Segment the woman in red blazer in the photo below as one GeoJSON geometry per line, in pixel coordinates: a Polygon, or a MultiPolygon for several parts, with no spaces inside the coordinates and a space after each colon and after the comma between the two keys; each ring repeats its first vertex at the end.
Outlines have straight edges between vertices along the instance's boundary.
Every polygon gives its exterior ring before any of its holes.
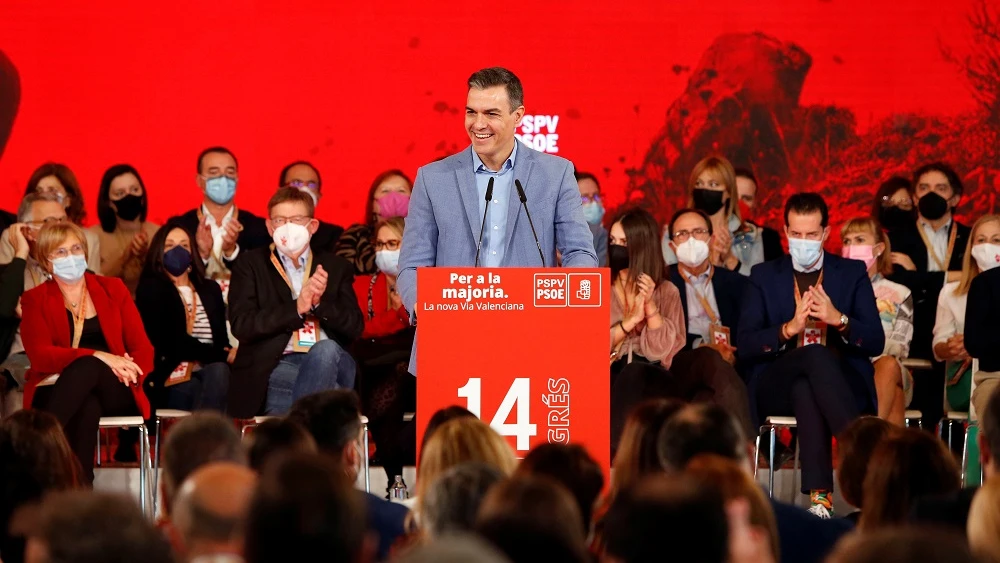
{"type": "Polygon", "coordinates": [[[152,370],[154,351],[146,335],[139,315],[128,290],[120,279],[95,275],[86,271],[88,257],[85,234],[78,226],[64,222],[45,225],[39,234],[36,249],[38,262],[53,278],[23,294],[21,331],[24,347],[31,365],[25,387],[24,404],[53,413],[63,425],[67,438],[83,469],[83,483],[93,483],[93,464],[99,419],[103,416],[150,415],[149,404],[142,389],[145,374],[152,370]]]}

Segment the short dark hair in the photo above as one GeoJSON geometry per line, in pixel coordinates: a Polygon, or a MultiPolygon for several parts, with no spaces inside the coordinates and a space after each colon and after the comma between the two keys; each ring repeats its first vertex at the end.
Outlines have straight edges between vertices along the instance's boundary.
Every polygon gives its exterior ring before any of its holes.
{"type": "Polygon", "coordinates": [[[145,517],[135,500],[126,496],[90,491],[74,491],[55,494],[49,497],[42,503],[36,535],[46,547],[50,562],[142,561],[152,563],[173,563],[173,554],[165,536],[145,517]]]}
{"type": "Polygon", "coordinates": [[[691,213],[698,215],[705,221],[710,235],[714,234],[712,222],[708,214],[699,209],[691,208],[683,208],[674,213],[669,222],[667,235],[668,239],[672,239],[674,231],[674,224],[680,217],[686,214],[691,213]]]}
{"type": "Polygon", "coordinates": [[[432,415],[425,429],[421,442],[421,454],[426,448],[426,446],[431,436],[437,428],[453,419],[469,417],[472,418],[477,418],[475,414],[463,407],[456,405],[453,405],[439,409],[432,415]]]}
{"type": "Polygon", "coordinates": [[[184,418],[172,427],[166,438],[162,452],[164,493],[170,501],[173,497],[174,492],[187,477],[197,469],[211,462],[226,461],[246,465],[246,458],[239,433],[231,420],[218,413],[207,411],[201,411],[184,418]]]}
{"type": "Polygon", "coordinates": [[[295,452],[307,452],[316,450],[316,444],[308,430],[297,421],[286,418],[279,418],[266,420],[253,429],[251,436],[251,443],[248,450],[250,468],[260,473],[266,464],[283,454],[295,452]]]}
{"type": "Polygon", "coordinates": [[[237,169],[239,168],[238,161],[234,153],[227,148],[222,146],[214,146],[204,149],[199,155],[197,161],[197,171],[200,175],[202,171],[203,161],[206,156],[214,153],[227,154],[233,159],[237,169]]]}
{"type": "MultiPolygon", "coordinates": [[[[872,218],[879,218],[881,211],[883,207],[882,203],[883,199],[890,197],[901,189],[906,190],[908,194],[913,194],[913,185],[909,179],[899,176],[892,176],[880,184],[873,198],[871,214],[872,218]]],[[[914,211],[914,220],[916,220],[916,216],[914,211]]]]}
{"type": "Polygon", "coordinates": [[[278,186],[279,188],[286,187],[287,175],[290,169],[298,165],[305,165],[312,169],[316,175],[317,179],[317,188],[321,190],[322,184],[322,179],[319,170],[310,162],[303,160],[297,160],[283,167],[280,173],[278,186]]]}
{"type": "Polygon", "coordinates": [[[113,233],[117,224],[116,213],[110,206],[110,188],[113,180],[125,174],[131,174],[135,176],[143,192],[141,199],[142,209],[139,216],[140,221],[146,221],[148,209],[148,191],[137,169],[128,164],[116,164],[107,169],[102,177],[99,189],[97,203],[97,211],[102,230],[107,233],[113,233]]]}
{"type": "MultiPolygon", "coordinates": [[[[635,280],[644,273],[650,276],[656,286],[667,278],[667,266],[663,258],[660,228],[654,216],[642,208],[634,207],[621,212],[611,223],[612,227],[616,223],[620,223],[626,238],[629,257],[629,278],[635,280]]],[[[618,272],[612,272],[613,277],[618,272]]]]}
{"type": "Polygon", "coordinates": [[[346,447],[359,438],[362,428],[359,396],[352,390],[338,389],[324,391],[299,398],[292,406],[287,418],[304,426],[313,437],[320,451],[339,455],[346,447]]]}
{"type": "Polygon", "coordinates": [[[524,104],[524,97],[523,88],[521,82],[515,74],[509,70],[501,67],[491,67],[477,71],[470,76],[467,83],[469,88],[473,88],[483,90],[493,87],[500,86],[504,86],[510,103],[510,109],[511,113],[524,104]]]}
{"type": "Polygon", "coordinates": [[[656,475],[646,478],[635,486],[617,495],[604,520],[604,537],[607,554],[627,563],[657,563],[663,561],[665,546],[669,546],[671,560],[699,563],[723,563],[728,559],[729,527],[721,493],[685,475],[670,476],[656,475]]]}
{"type": "Polygon", "coordinates": [[[964,192],[964,187],[958,173],[950,166],[943,162],[938,161],[923,165],[914,172],[912,185],[912,189],[915,190],[921,177],[930,172],[939,172],[945,176],[955,195],[961,196],[964,192]]]}
{"type": "Polygon", "coordinates": [[[715,454],[734,461],[742,461],[746,455],[745,448],[747,440],[735,417],[722,407],[715,404],[702,403],[688,405],[669,418],[658,436],[658,453],[661,465],[668,471],[678,472],[683,470],[690,460],[699,454],[715,454]]]}
{"type": "Polygon", "coordinates": [[[244,549],[246,563],[267,563],[279,561],[318,561],[319,554],[327,561],[356,561],[364,546],[367,526],[366,508],[361,494],[354,490],[334,460],[319,454],[294,454],[285,457],[266,468],[250,507],[246,525],[244,549]]]}
{"type": "Polygon", "coordinates": [[[599,192],[601,188],[600,183],[595,175],[589,172],[574,171],[574,175],[575,179],[578,183],[582,180],[590,180],[594,182],[597,186],[599,192]]]}
{"type": "Polygon", "coordinates": [[[754,183],[755,187],[759,189],[759,184],[757,179],[753,172],[749,168],[741,167],[735,167],[734,170],[734,174],[736,178],[742,177],[748,179],[754,183]]]}
{"type": "Polygon", "coordinates": [[[983,439],[989,448],[992,462],[995,467],[1000,467],[1000,459],[996,458],[1000,455],[1000,392],[995,392],[990,396],[982,413],[978,413],[980,420],[980,433],[983,439]]]}
{"type": "Polygon", "coordinates": [[[573,496],[580,511],[582,517],[585,534],[590,534],[594,504],[604,486],[604,477],[600,467],[584,448],[577,444],[542,443],[531,450],[520,463],[514,474],[525,474],[547,476],[559,482],[566,487],[573,496]]]}
{"type": "Polygon", "coordinates": [[[498,468],[483,463],[473,462],[466,462],[450,468],[435,479],[422,500],[422,526],[435,537],[461,532],[468,532],[474,529],[477,513],[483,499],[491,487],[506,477],[498,468]]]}
{"type": "Polygon", "coordinates": [[[870,459],[875,450],[893,431],[894,427],[886,421],[874,416],[864,416],[855,420],[837,437],[839,462],[837,475],[842,498],[853,506],[862,509],[863,485],[870,459]]]}
{"type": "Polygon", "coordinates": [[[294,188],[279,188],[272,196],[267,204],[268,215],[267,219],[270,219],[270,213],[275,206],[284,203],[301,203],[307,208],[307,214],[310,218],[314,217],[315,211],[315,203],[311,196],[306,193],[294,188]]]}
{"type": "Polygon", "coordinates": [[[806,215],[819,212],[821,216],[821,226],[825,228],[828,224],[829,220],[829,213],[827,205],[820,194],[811,192],[802,192],[791,195],[786,202],[784,212],[784,217],[785,225],[787,226],[790,213],[794,212],[801,215],[806,215]]]}
{"type": "Polygon", "coordinates": [[[191,232],[184,222],[178,218],[172,218],[159,228],[150,240],[143,270],[142,276],[160,277],[165,280],[169,279],[166,270],[163,265],[163,257],[165,250],[165,240],[174,229],[180,229],[188,235],[191,247],[192,258],[190,267],[189,278],[196,289],[200,289],[207,279],[204,265],[198,254],[196,238],[195,233],[191,232]]]}

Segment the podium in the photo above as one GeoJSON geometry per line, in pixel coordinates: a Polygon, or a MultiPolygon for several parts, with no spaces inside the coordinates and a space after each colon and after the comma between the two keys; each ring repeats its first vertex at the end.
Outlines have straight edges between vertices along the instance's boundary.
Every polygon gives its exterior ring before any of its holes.
{"type": "Polygon", "coordinates": [[[436,410],[453,405],[465,407],[507,439],[518,458],[523,458],[532,447],[545,443],[582,444],[607,473],[610,467],[609,327],[610,312],[609,269],[535,268],[424,268],[417,271],[417,431],[420,444],[428,421],[436,410]]]}

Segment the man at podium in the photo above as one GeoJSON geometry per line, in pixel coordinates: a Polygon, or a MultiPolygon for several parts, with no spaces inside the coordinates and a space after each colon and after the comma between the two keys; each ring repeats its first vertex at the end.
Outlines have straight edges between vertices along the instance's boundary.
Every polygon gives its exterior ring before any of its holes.
{"type": "MultiPolygon", "coordinates": [[[[516,140],[515,132],[524,114],[523,92],[520,80],[509,70],[495,67],[478,71],[470,77],[464,124],[472,145],[459,153],[420,168],[414,184],[402,244],[397,288],[413,322],[416,317],[416,268],[430,266],[474,267],[543,267],[556,265],[556,250],[560,251],[563,266],[597,268],[598,264],[592,234],[583,215],[581,200],[571,163],[563,158],[534,151],[516,140]]],[[[416,372],[415,360],[411,357],[410,372],[416,372]]]]}

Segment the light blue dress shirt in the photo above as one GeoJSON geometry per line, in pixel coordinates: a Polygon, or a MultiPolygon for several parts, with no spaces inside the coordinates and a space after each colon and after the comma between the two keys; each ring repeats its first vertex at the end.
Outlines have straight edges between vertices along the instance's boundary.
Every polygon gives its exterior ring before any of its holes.
{"type": "MultiPolygon", "coordinates": [[[[297,265],[292,259],[281,252],[277,251],[279,259],[292,285],[292,295],[293,299],[298,299],[303,287],[304,280],[307,274],[306,267],[311,250],[307,246],[306,250],[299,256],[297,265]]],[[[328,337],[321,326],[317,326],[317,342],[328,339],[328,337]]],[[[294,332],[288,344],[286,345],[285,354],[291,353],[293,345],[296,340],[297,332],[294,332]]]]}
{"type": "Polygon", "coordinates": [[[493,198],[490,203],[483,236],[480,257],[480,265],[486,267],[498,267],[504,258],[507,235],[507,214],[509,198],[515,197],[513,184],[514,180],[513,169],[519,142],[515,142],[513,151],[499,171],[492,171],[488,169],[474,150],[472,152],[479,206],[480,217],[484,213],[486,205],[485,198],[489,179],[494,176],[493,198]]]}

